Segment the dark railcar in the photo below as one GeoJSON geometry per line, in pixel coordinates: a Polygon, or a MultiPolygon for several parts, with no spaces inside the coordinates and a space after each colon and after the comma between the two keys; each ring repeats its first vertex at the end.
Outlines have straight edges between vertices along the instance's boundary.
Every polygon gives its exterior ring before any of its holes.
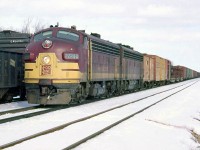
{"type": "Polygon", "coordinates": [[[12,99],[12,97],[15,96],[19,95],[24,96],[24,90],[23,92],[24,87],[22,82],[24,77],[24,64],[22,58],[22,56],[25,50],[25,48],[29,42],[29,38],[30,36],[29,34],[25,34],[9,30],[5,30],[1,32],[0,33],[0,83],[0,102],[13,100],[12,99]]]}
{"type": "Polygon", "coordinates": [[[194,70],[193,71],[193,78],[197,78],[198,76],[198,72],[194,70]]]}
{"type": "Polygon", "coordinates": [[[198,72],[195,71],[191,69],[184,66],[173,66],[172,68],[171,81],[175,81],[176,82],[185,80],[194,78],[198,77],[198,72]]]}
{"type": "Polygon", "coordinates": [[[200,72],[197,72],[197,77],[200,77],[200,72]]]}
{"type": "Polygon", "coordinates": [[[182,66],[174,66],[172,67],[171,78],[171,82],[177,82],[182,81],[186,79],[186,67],[182,66]]]}

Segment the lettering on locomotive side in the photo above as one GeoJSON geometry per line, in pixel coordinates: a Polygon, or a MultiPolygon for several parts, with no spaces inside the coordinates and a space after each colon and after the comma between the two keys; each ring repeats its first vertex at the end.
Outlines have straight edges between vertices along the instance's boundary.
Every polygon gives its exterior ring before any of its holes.
{"type": "Polygon", "coordinates": [[[42,65],[41,74],[42,75],[51,75],[51,65],[42,65]]]}
{"type": "Polygon", "coordinates": [[[23,43],[25,41],[23,40],[10,40],[10,43],[23,43]]]}

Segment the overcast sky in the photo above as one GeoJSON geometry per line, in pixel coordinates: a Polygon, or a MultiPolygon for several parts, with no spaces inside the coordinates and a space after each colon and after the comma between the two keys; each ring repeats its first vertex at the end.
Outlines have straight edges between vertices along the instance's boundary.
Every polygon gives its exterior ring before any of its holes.
{"type": "Polygon", "coordinates": [[[0,27],[4,29],[15,29],[20,30],[25,22],[28,18],[32,20],[32,25],[33,27],[35,22],[39,21],[46,25],[47,27],[52,24],[55,25],[58,21],[60,26],[69,27],[72,25],[76,25],[78,29],[85,29],[87,33],[95,32],[100,34],[103,39],[116,43],[121,43],[132,46],[136,50],[142,53],[154,54],[171,60],[174,65],[182,65],[200,71],[200,0],[31,0],[0,0],[0,27]]]}

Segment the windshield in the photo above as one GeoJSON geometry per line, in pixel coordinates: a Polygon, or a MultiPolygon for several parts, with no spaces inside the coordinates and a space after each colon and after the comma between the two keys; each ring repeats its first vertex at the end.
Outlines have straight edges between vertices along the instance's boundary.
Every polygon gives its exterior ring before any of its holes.
{"type": "Polygon", "coordinates": [[[60,38],[69,40],[74,41],[78,41],[79,39],[79,35],[71,32],[65,31],[58,31],[57,33],[57,37],[60,38]]]}
{"type": "Polygon", "coordinates": [[[40,33],[35,35],[34,37],[34,41],[40,41],[46,38],[48,38],[52,37],[52,31],[44,31],[46,32],[42,32],[40,33]]]}

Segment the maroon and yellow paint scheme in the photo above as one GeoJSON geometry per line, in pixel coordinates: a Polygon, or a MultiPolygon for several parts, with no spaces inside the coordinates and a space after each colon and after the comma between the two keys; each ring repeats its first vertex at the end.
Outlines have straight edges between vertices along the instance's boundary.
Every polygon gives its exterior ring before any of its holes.
{"type": "Polygon", "coordinates": [[[49,104],[67,104],[71,99],[71,91],[76,90],[80,83],[81,82],[87,82],[87,66],[88,54],[88,49],[83,47],[83,35],[78,32],[74,30],[63,28],[49,28],[40,32],[52,31],[52,37],[45,38],[42,40],[34,41],[34,36],[32,39],[26,50],[26,53],[29,54],[29,58],[25,60],[25,79],[27,94],[27,98],[30,103],[49,104]],[[72,32],[80,36],[78,41],[73,41],[62,39],[56,38],[57,31],[67,31],[72,32]],[[69,59],[65,60],[63,57],[65,53],[74,54],[78,54],[79,58],[77,59],[69,59]],[[42,43],[47,39],[52,40],[52,46],[49,48],[43,48],[42,43]],[[45,59],[47,56],[49,60],[50,59],[48,63],[45,63],[45,59]]]}
{"type": "Polygon", "coordinates": [[[120,93],[129,90],[133,90],[140,87],[141,81],[143,77],[142,63],[143,55],[131,49],[118,44],[113,43],[85,33],[85,32],[67,28],[53,27],[41,31],[35,34],[32,39],[31,42],[27,47],[25,55],[25,81],[27,93],[27,98],[29,103],[44,104],[67,104],[74,100],[81,100],[89,96],[99,97],[102,96],[109,96],[115,93],[120,93]],[[51,32],[51,36],[45,36],[40,40],[40,35],[44,34],[51,32]],[[58,37],[58,32],[62,31],[62,33],[67,32],[67,34],[58,37]],[[76,40],[72,37],[69,38],[69,35],[76,36],[76,40]],[[35,40],[37,36],[38,40],[35,40]]]}

